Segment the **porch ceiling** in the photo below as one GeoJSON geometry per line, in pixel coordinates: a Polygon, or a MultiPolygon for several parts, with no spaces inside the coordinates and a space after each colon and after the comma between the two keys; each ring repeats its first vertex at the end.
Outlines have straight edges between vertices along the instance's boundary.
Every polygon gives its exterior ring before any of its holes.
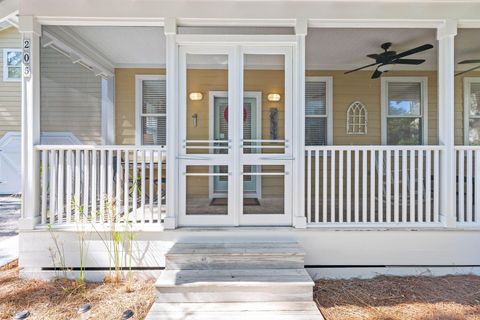
{"type": "MultiPolygon", "coordinates": [[[[366,55],[372,53],[379,53],[381,44],[385,42],[393,42],[392,50],[400,52],[425,43],[430,43],[437,47],[436,29],[401,28],[391,29],[367,29],[363,28],[353,29],[328,28],[318,29],[310,28],[307,36],[306,59],[306,69],[345,70],[370,62],[366,55]]],[[[161,27],[99,27],[71,26],[72,30],[108,58],[117,67],[165,67],[165,36],[161,27]]],[[[480,29],[460,29],[457,36],[455,57],[457,62],[466,59],[478,59],[480,55],[480,29]]],[[[437,63],[437,48],[415,55],[414,58],[427,59],[423,65],[413,67],[417,70],[435,70],[437,63]]],[[[409,66],[399,66],[395,68],[408,70],[409,66]]],[[[198,33],[200,28],[196,28],[194,33],[198,33]]],[[[252,28],[248,28],[251,33],[252,28]]],[[[212,32],[211,28],[207,31],[212,32]]]]}

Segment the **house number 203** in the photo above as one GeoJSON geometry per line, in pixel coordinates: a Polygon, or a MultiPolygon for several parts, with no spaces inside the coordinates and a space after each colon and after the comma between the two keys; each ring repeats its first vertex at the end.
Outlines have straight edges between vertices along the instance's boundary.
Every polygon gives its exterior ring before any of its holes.
{"type": "Polygon", "coordinates": [[[23,42],[23,73],[24,77],[30,77],[31,75],[31,66],[30,62],[31,54],[31,43],[30,39],[24,39],[23,42]]]}

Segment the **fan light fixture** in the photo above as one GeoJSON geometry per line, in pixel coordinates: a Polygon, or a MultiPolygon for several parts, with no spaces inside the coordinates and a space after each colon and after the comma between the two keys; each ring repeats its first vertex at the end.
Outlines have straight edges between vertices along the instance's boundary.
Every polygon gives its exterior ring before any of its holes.
{"type": "Polygon", "coordinates": [[[203,99],[203,94],[200,92],[191,92],[189,95],[189,99],[192,101],[199,101],[203,99]]]}
{"type": "Polygon", "coordinates": [[[267,97],[268,101],[272,102],[276,102],[280,101],[281,97],[281,95],[277,93],[269,93],[267,97]]]}

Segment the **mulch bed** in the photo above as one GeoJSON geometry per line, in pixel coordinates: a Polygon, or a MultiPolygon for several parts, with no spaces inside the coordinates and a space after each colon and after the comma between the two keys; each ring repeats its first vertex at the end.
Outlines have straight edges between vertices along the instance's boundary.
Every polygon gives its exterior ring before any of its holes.
{"type": "Polygon", "coordinates": [[[136,313],[132,319],[144,319],[154,301],[154,281],[134,280],[128,289],[125,283],[85,283],[83,287],[74,281],[55,280],[57,281],[27,280],[19,279],[19,269],[15,264],[0,271],[0,319],[10,320],[18,311],[27,310],[32,314],[26,320],[41,319],[79,319],[78,308],[87,302],[92,305],[91,314],[89,319],[114,320],[120,319],[122,314],[125,310],[130,309],[136,313]]]}
{"type": "Polygon", "coordinates": [[[314,294],[315,300],[326,320],[347,320],[351,319],[386,320],[402,319],[409,320],[415,319],[422,320],[441,320],[480,319],[480,277],[476,276],[413,277],[402,277],[383,276],[372,279],[364,280],[355,279],[351,280],[325,280],[317,281],[314,294]]]}
{"type": "MultiPolygon", "coordinates": [[[[400,277],[382,276],[373,279],[365,280],[354,279],[350,280],[325,280],[317,281],[314,292],[315,300],[326,320],[416,320],[474,320],[480,320],[480,276],[449,276],[433,278],[427,277],[400,277]]],[[[77,311],[80,306],[89,302],[92,306],[90,319],[119,320],[123,312],[130,308],[136,315],[131,319],[144,319],[155,299],[154,281],[135,279],[129,288],[123,283],[87,283],[82,287],[77,282],[60,280],[50,281],[19,279],[19,267],[15,263],[0,269],[0,319],[10,320],[17,312],[26,309],[32,314],[27,320],[40,319],[79,319],[77,311]]]]}

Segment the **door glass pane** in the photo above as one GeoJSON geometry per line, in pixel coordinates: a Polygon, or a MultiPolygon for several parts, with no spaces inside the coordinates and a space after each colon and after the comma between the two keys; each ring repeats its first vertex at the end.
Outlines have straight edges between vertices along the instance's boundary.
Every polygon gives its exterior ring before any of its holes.
{"type": "MultiPolygon", "coordinates": [[[[244,189],[243,194],[243,214],[285,214],[285,209],[284,205],[285,199],[285,170],[283,165],[260,165],[256,166],[250,165],[243,165],[243,173],[244,189]],[[255,185],[251,188],[245,188],[246,183],[254,181],[255,185]]],[[[274,220],[271,224],[275,224],[274,220]]]]}
{"type": "Polygon", "coordinates": [[[227,215],[228,213],[228,167],[226,166],[187,166],[186,171],[186,215],[227,215]],[[211,193],[214,191],[214,184],[220,179],[225,182],[223,192],[224,190],[224,195],[215,195],[211,193]],[[209,175],[212,173],[216,173],[216,175],[209,175]]]}
{"type": "Polygon", "coordinates": [[[284,55],[274,55],[246,54],[244,57],[244,91],[246,95],[249,91],[261,94],[261,102],[260,100],[253,110],[251,103],[244,103],[242,114],[243,128],[244,126],[243,137],[243,153],[285,153],[285,143],[285,59],[284,55]],[[248,126],[252,124],[252,117],[257,117],[258,127],[245,130],[248,126]]]}
{"type": "Polygon", "coordinates": [[[228,91],[228,56],[209,54],[204,55],[194,54],[187,54],[186,61],[187,68],[186,73],[186,94],[187,104],[186,117],[187,139],[185,146],[188,154],[197,153],[228,153],[228,117],[229,113],[227,93],[228,91]],[[223,99],[218,100],[216,99],[223,97],[223,99]]]}

